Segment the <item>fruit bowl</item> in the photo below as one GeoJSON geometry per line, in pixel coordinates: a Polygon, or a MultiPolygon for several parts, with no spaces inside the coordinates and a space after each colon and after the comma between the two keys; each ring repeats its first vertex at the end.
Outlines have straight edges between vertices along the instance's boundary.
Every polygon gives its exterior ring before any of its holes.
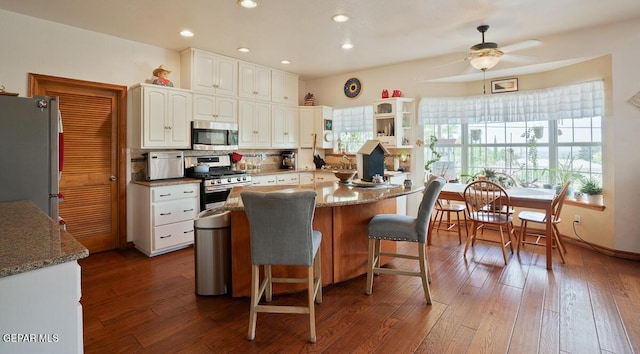
{"type": "Polygon", "coordinates": [[[349,183],[357,173],[357,171],[355,170],[336,170],[332,172],[334,173],[334,175],[339,179],[341,183],[349,183]]]}

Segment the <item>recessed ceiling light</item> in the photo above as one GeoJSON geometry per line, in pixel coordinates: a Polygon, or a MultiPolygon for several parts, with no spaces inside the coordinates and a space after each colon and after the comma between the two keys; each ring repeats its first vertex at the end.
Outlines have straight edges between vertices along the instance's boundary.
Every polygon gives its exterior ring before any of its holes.
{"type": "Polygon", "coordinates": [[[258,1],[252,0],[238,0],[238,4],[243,7],[246,8],[254,8],[258,6],[259,5],[258,1]]]}
{"type": "Polygon", "coordinates": [[[194,33],[189,30],[182,30],[180,33],[181,36],[186,37],[193,37],[194,35],[194,33]]]}
{"type": "Polygon", "coordinates": [[[353,45],[349,43],[346,43],[342,45],[341,48],[344,49],[352,49],[353,47],[353,45]]]}
{"type": "Polygon", "coordinates": [[[337,14],[332,17],[333,21],[340,23],[345,22],[349,20],[349,18],[347,15],[343,14],[337,14]]]}
{"type": "Polygon", "coordinates": [[[239,52],[246,53],[250,51],[250,49],[246,47],[241,47],[237,49],[239,52]]]}
{"type": "Polygon", "coordinates": [[[281,64],[286,64],[284,65],[289,64],[290,64],[290,61],[288,60],[281,60],[281,64]]]}

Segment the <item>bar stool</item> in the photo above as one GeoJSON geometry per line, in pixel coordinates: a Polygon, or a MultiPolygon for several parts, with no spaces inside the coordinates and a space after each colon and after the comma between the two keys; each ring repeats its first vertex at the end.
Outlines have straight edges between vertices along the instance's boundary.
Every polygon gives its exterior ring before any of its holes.
{"type": "Polygon", "coordinates": [[[290,193],[273,192],[267,193],[252,191],[242,191],[241,196],[249,222],[252,270],[250,320],[249,321],[248,340],[254,340],[258,312],[301,314],[309,314],[310,328],[310,342],[316,343],[314,299],[316,303],[322,303],[321,256],[320,247],[322,236],[320,232],[312,229],[312,222],[315,209],[316,191],[302,191],[290,193]],[[308,306],[263,305],[259,304],[264,293],[266,302],[272,302],[272,283],[308,283],[308,306]],[[307,278],[272,278],[271,265],[297,265],[307,267],[307,278]],[[264,266],[264,279],[260,283],[259,266],[264,266]]]}

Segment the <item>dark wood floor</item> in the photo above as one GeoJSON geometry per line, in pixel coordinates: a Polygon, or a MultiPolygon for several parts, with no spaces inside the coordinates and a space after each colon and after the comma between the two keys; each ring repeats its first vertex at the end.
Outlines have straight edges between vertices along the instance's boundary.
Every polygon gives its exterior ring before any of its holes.
{"type": "MultiPolygon", "coordinates": [[[[426,305],[418,278],[384,275],[375,278],[372,296],[364,295],[365,276],[341,284],[325,287],[323,303],[316,306],[317,344],[308,343],[308,318],[303,315],[259,314],[255,341],[247,341],[249,299],[224,296],[204,297],[195,295],[193,248],[187,249],[149,259],[135,250],[94,254],[81,261],[84,320],[84,344],[86,353],[160,353],[164,352],[201,353],[255,352],[398,353],[422,352],[437,353],[627,353],[640,352],[640,263],[608,257],[589,249],[568,244],[567,263],[561,264],[556,252],[552,272],[546,270],[543,248],[527,246],[526,251],[510,256],[508,265],[504,266],[498,245],[478,242],[466,263],[462,256],[463,246],[458,245],[456,235],[441,231],[434,235],[433,245],[427,248],[432,272],[433,305],[426,305]]],[[[305,293],[275,296],[274,301],[305,301],[305,293]]],[[[391,266],[406,266],[408,261],[394,261],[391,266]]]]}

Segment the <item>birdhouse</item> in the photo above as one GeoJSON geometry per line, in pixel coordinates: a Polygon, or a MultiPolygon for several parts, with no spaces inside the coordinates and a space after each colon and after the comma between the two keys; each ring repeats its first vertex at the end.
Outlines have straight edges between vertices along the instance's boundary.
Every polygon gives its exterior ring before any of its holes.
{"type": "Polygon", "coordinates": [[[384,174],[384,160],[385,154],[389,154],[389,151],[377,140],[367,140],[357,153],[358,176],[360,176],[361,180],[368,182],[372,182],[372,177],[376,175],[383,176],[384,174]]]}

